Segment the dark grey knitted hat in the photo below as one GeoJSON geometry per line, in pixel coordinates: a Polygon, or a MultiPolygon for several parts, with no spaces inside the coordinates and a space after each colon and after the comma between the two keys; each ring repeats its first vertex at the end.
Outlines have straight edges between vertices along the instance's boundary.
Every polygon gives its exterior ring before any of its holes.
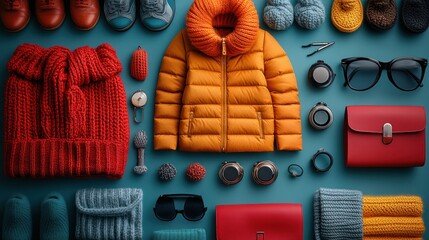
{"type": "Polygon", "coordinates": [[[360,191],[337,189],[329,189],[321,188],[314,194],[314,236],[316,240],[340,240],[344,239],[353,240],[362,240],[363,236],[362,194],[360,191]]]}
{"type": "Polygon", "coordinates": [[[404,27],[413,32],[418,33],[426,31],[429,26],[429,0],[403,0],[401,10],[402,20],[404,27]]]}

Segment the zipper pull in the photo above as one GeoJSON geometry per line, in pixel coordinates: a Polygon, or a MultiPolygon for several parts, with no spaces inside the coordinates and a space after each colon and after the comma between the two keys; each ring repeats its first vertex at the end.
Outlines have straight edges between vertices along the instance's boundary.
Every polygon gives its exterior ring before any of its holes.
{"type": "Polygon", "coordinates": [[[225,56],[227,52],[226,49],[226,42],[225,38],[222,38],[222,55],[225,56]]]}

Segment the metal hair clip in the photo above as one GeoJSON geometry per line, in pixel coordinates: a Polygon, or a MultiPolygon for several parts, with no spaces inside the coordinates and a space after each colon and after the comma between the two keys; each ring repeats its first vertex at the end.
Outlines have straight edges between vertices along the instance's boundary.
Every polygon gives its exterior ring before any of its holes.
{"type": "Polygon", "coordinates": [[[314,42],[309,44],[303,45],[301,46],[304,48],[310,47],[313,46],[322,46],[320,47],[313,52],[307,55],[307,57],[311,56],[320,51],[331,46],[336,42],[333,41],[331,42],[314,42]]]}

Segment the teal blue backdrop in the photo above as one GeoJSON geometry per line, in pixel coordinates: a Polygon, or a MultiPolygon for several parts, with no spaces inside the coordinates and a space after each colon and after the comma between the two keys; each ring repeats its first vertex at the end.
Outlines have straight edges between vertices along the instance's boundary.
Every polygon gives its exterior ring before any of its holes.
{"type": "MultiPolygon", "coordinates": [[[[343,86],[344,79],[340,65],[340,60],[345,57],[364,56],[386,61],[401,56],[416,56],[429,58],[429,31],[419,34],[411,34],[397,21],[393,29],[383,32],[374,31],[365,22],[356,32],[348,34],[342,33],[334,28],[330,20],[330,10],[332,1],[323,0],[328,14],[321,28],[311,31],[302,29],[295,23],[286,31],[270,31],[284,48],[292,62],[298,82],[303,132],[304,150],[296,152],[242,153],[187,153],[176,151],[153,151],[153,145],[150,141],[146,153],[146,161],[149,171],[143,176],[138,176],[133,173],[137,152],[130,141],[128,161],[124,176],[121,180],[97,179],[12,179],[0,174],[0,215],[4,210],[4,204],[11,194],[17,192],[27,195],[31,201],[33,218],[33,230],[36,235],[39,231],[40,204],[44,196],[52,191],[59,191],[65,198],[68,205],[71,236],[74,232],[75,218],[74,196],[78,189],[91,187],[102,188],[135,187],[144,189],[143,220],[144,239],[150,239],[154,230],[177,228],[206,228],[209,239],[215,239],[215,206],[219,204],[284,202],[302,204],[304,215],[304,239],[313,239],[312,201],[314,192],[320,187],[331,188],[343,188],[360,190],[366,195],[388,195],[411,194],[419,195],[424,199],[426,210],[429,206],[429,165],[418,168],[384,169],[350,169],[345,167],[344,160],[342,135],[344,106],[357,104],[380,105],[422,105],[429,109],[429,85],[411,92],[404,92],[397,89],[389,82],[385,71],[379,83],[371,90],[363,92],[353,91],[343,86]],[[179,215],[172,222],[162,222],[154,216],[152,209],[158,196],[167,193],[190,193],[201,194],[208,208],[206,215],[200,222],[189,222],[179,215]],[[332,85],[325,89],[316,89],[307,82],[306,77],[308,68],[319,59],[331,65],[337,75],[332,85]],[[308,111],[319,101],[324,101],[330,106],[335,116],[334,124],[325,131],[314,131],[307,122],[308,111]],[[272,160],[279,168],[278,180],[269,186],[258,186],[253,183],[251,172],[254,162],[267,159],[272,160]],[[246,173],[243,179],[238,185],[226,186],[219,181],[217,174],[222,161],[238,161],[243,167],[246,173]],[[335,159],[332,169],[325,174],[318,174],[313,171],[310,164],[310,157],[321,147],[331,152],[335,159]],[[185,174],[186,167],[192,162],[199,162],[207,168],[206,178],[196,183],[187,181],[185,174]],[[174,164],[178,170],[176,178],[169,182],[158,181],[157,172],[160,165],[167,162],[174,164]],[[336,41],[335,45],[311,57],[305,56],[314,49],[303,49],[301,45],[318,41],[336,41]],[[293,179],[287,174],[287,167],[293,163],[300,164],[304,169],[304,174],[301,178],[293,179]]],[[[148,95],[148,103],[144,111],[144,123],[135,124],[132,119],[132,108],[129,107],[130,132],[132,139],[138,130],[146,130],[151,139],[153,131],[154,96],[158,71],[164,51],[172,39],[185,25],[185,16],[193,0],[176,0],[176,15],[170,27],[163,32],[151,32],[145,29],[139,19],[127,32],[116,32],[109,27],[103,15],[96,27],[90,31],[79,31],[74,27],[69,14],[61,27],[54,31],[45,31],[38,25],[34,13],[29,24],[23,31],[16,33],[9,33],[0,27],[0,72],[1,80],[0,89],[2,102],[0,111],[3,112],[3,93],[7,76],[6,65],[16,47],[23,43],[35,43],[45,47],[60,45],[73,49],[85,45],[95,47],[104,42],[111,44],[116,50],[124,70],[121,74],[129,98],[134,91],[142,88],[148,95]],[[149,60],[149,75],[143,83],[132,79],[129,72],[130,59],[133,52],[139,45],[148,52],[149,60]]],[[[260,27],[268,30],[261,17],[265,1],[261,0],[254,0],[260,19],[260,27]]],[[[424,213],[424,221],[429,222],[429,210],[424,213]]],[[[3,135],[3,118],[2,116],[0,134],[3,135]]],[[[426,231],[424,239],[429,239],[429,231],[426,231]]],[[[429,84],[429,75],[423,82],[429,84]]],[[[0,164],[0,172],[3,172],[3,164],[0,164]]]]}

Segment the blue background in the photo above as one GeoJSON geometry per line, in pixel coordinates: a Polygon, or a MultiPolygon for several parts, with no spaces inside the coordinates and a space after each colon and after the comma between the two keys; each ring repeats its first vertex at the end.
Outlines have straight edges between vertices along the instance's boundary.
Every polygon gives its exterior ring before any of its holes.
{"type": "MultiPolygon", "coordinates": [[[[215,208],[216,204],[286,202],[302,204],[304,213],[304,239],[313,239],[312,201],[313,194],[319,187],[356,189],[361,191],[366,195],[389,195],[410,194],[421,195],[427,208],[429,204],[428,172],[429,164],[419,168],[385,169],[347,169],[344,163],[342,134],[344,108],[348,105],[362,104],[375,105],[423,105],[429,109],[429,87],[425,86],[412,92],[404,92],[397,89],[389,82],[384,71],[379,83],[371,90],[359,93],[343,87],[344,79],[340,65],[340,59],[347,57],[364,56],[386,61],[402,56],[410,56],[429,57],[429,31],[419,34],[409,33],[398,20],[393,29],[383,32],[374,31],[365,22],[356,32],[349,34],[341,33],[332,26],[330,19],[331,1],[323,1],[328,14],[321,28],[311,31],[302,29],[296,23],[286,31],[270,31],[284,48],[292,62],[298,82],[303,132],[304,150],[299,152],[241,153],[187,153],[175,151],[153,151],[153,145],[151,141],[146,151],[146,164],[150,170],[143,176],[138,176],[133,173],[137,152],[130,141],[128,163],[122,180],[96,179],[11,179],[0,174],[0,215],[4,210],[4,204],[11,194],[17,192],[27,195],[31,201],[33,218],[33,233],[38,234],[39,230],[40,204],[44,196],[52,191],[59,191],[65,198],[68,205],[71,237],[74,233],[75,218],[74,195],[78,189],[91,187],[104,188],[131,187],[142,188],[144,192],[143,225],[144,239],[150,239],[154,230],[176,228],[192,228],[201,227],[207,230],[208,239],[215,239],[215,208]],[[158,196],[167,193],[194,193],[202,195],[208,210],[205,217],[199,222],[188,222],[180,215],[172,222],[163,222],[155,218],[152,209],[158,196]],[[315,89],[306,81],[307,69],[320,58],[331,66],[337,74],[334,83],[326,89],[315,89]],[[319,101],[324,101],[330,106],[335,116],[334,124],[325,131],[314,131],[307,122],[308,111],[319,101]],[[268,159],[274,161],[280,170],[277,181],[268,186],[256,186],[251,177],[251,172],[254,162],[268,159]],[[246,173],[243,179],[238,185],[226,186],[219,181],[217,174],[221,161],[238,161],[243,167],[246,173]],[[334,155],[335,162],[329,173],[317,174],[311,169],[310,158],[321,146],[334,155]],[[194,183],[187,180],[185,176],[185,169],[191,162],[200,162],[207,168],[207,176],[200,182],[194,183]],[[169,182],[158,181],[157,172],[160,165],[168,161],[175,165],[178,171],[176,178],[169,182]],[[311,57],[305,56],[317,48],[305,49],[301,45],[317,41],[336,41],[335,45],[311,57]],[[301,164],[305,172],[301,178],[293,179],[287,174],[287,167],[293,163],[301,164]]],[[[29,24],[23,31],[16,33],[9,33],[0,28],[0,75],[2,79],[0,91],[3,95],[7,75],[6,64],[16,47],[23,43],[35,43],[45,47],[60,45],[73,49],[85,45],[95,47],[104,42],[111,44],[116,50],[124,70],[121,75],[126,88],[128,99],[137,88],[146,91],[149,101],[144,111],[145,115],[143,123],[137,124],[132,121],[132,110],[129,106],[130,131],[132,139],[138,130],[146,130],[151,139],[153,131],[154,96],[158,70],[165,50],[172,39],[185,25],[185,16],[193,0],[176,0],[177,4],[176,15],[170,27],[163,32],[151,32],[145,29],[138,18],[132,28],[125,32],[116,32],[109,27],[102,15],[97,26],[92,31],[80,31],[75,28],[68,12],[65,23],[56,31],[45,31],[38,25],[32,8],[32,18],[29,24]],[[144,82],[133,80],[129,73],[129,65],[131,54],[139,45],[149,53],[149,74],[144,82]]],[[[267,29],[261,18],[265,1],[254,0],[260,19],[261,28],[267,29]]],[[[424,215],[424,220],[429,223],[429,214],[427,210],[424,215]]],[[[428,230],[424,238],[429,239],[428,230]]],[[[0,163],[0,172],[4,166],[0,163]]],[[[293,6],[297,0],[292,0],[293,6]]],[[[424,79],[426,85],[429,79],[424,79]]]]}

